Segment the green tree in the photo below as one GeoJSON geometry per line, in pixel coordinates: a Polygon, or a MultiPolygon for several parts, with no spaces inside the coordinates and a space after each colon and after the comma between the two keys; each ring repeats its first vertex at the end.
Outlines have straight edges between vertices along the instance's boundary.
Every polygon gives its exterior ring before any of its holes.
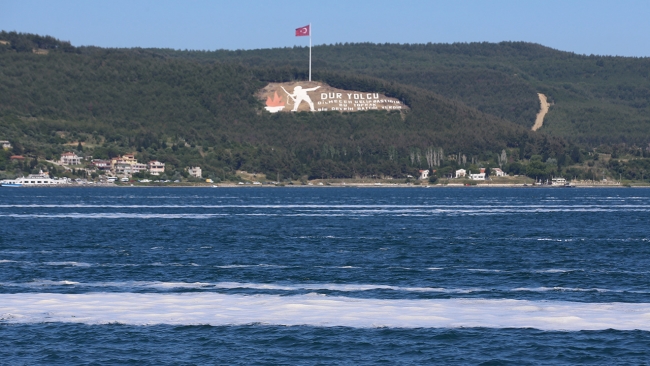
{"type": "Polygon", "coordinates": [[[532,178],[547,178],[547,168],[546,164],[542,162],[542,157],[538,155],[533,155],[531,159],[526,168],[526,175],[532,178]]]}

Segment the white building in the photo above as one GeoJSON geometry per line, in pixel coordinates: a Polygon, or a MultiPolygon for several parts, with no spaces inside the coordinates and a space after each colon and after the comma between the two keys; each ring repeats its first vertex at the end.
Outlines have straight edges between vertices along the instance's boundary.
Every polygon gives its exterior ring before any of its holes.
{"type": "Polygon", "coordinates": [[[189,175],[193,177],[200,178],[202,177],[202,172],[200,167],[189,167],[188,170],[189,175]]]}
{"type": "Polygon", "coordinates": [[[558,178],[552,178],[552,186],[565,186],[567,182],[566,183],[566,179],[561,177],[556,177],[558,178]]]}
{"type": "Polygon", "coordinates": [[[459,178],[467,176],[466,175],[466,170],[464,169],[458,169],[460,170],[456,170],[455,174],[455,178],[459,178]]]}
{"type": "Polygon", "coordinates": [[[131,168],[131,164],[123,163],[118,163],[114,165],[114,170],[115,174],[125,175],[129,175],[133,173],[132,169],[131,168]]]}
{"type": "Polygon", "coordinates": [[[154,160],[155,161],[151,161],[147,164],[149,173],[152,175],[159,175],[164,173],[165,169],[165,164],[161,162],[154,160]]]}
{"type": "Polygon", "coordinates": [[[111,160],[94,159],[92,161],[92,166],[94,166],[97,170],[104,171],[109,171],[111,168],[111,160]]]}
{"type": "Polygon", "coordinates": [[[419,178],[420,180],[424,180],[428,179],[428,176],[430,171],[428,170],[419,170],[420,175],[419,178]]]}
{"type": "Polygon", "coordinates": [[[137,162],[133,154],[126,154],[122,156],[118,156],[111,159],[111,169],[115,169],[115,165],[120,163],[124,164],[136,164],[137,162]]]}
{"type": "Polygon", "coordinates": [[[470,171],[469,178],[472,180],[485,180],[485,173],[483,172],[484,173],[471,174],[471,172],[470,171]]]}
{"type": "Polygon", "coordinates": [[[132,164],[132,169],[134,173],[138,173],[147,170],[147,166],[146,164],[138,163],[134,163],[136,164],[132,164]]]}
{"type": "Polygon", "coordinates": [[[0,147],[5,150],[8,150],[12,148],[12,146],[10,142],[6,140],[1,140],[0,143],[0,147]]]}
{"type": "Polygon", "coordinates": [[[122,162],[120,163],[115,164],[115,173],[117,174],[126,175],[130,175],[144,171],[148,168],[145,164],[137,163],[131,164],[122,162]]]}
{"type": "Polygon", "coordinates": [[[65,165],[77,165],[81,164],[81,160],[79,156],[78,156],[73,152],[66,152],[61,155],[60,164],[65,165]]]}
{"type": "Polygon", "coordinates": [[[507,176],[507,174],[506,173],[501,170],[503,169],[498,168],[495,168],[491,169],[491,172],[497,177],[507,176]]]}

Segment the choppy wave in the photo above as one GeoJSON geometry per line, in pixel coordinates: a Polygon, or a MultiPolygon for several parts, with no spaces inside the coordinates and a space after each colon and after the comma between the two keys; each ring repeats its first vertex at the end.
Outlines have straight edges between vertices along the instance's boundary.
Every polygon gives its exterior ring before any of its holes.
{"type": "Polygon", "coordinates": [[[541,213],[573,212],[600,213],[625,211],[626,212],[650,212],[650,207],[640,208],[630,208],[620,209],[611,207],[607,208],[547,208],[532,209],[527,208],[511,209],[443,209],[409,210],[342,210],[335,212],[330,210],[307,212],[284,212],[280,211],[270,212],[243,213],[239,212],[235,213],[145,213],[119,212],[91,212],[87,213],[81,212],[34,214],[1,213],[0,217],[8,217],[20,219],[40,218],[55,219],[65,218],[74,219],[207,219],[226,216],[258,216],[269,217],[273,216],[292,217],[362,217],[380,215],[387,215],[405,217],[426,217],[438,215],[467,215],[471,216],[484,215],[536,214],[541,213]]]}
{"type": "Polygon", "coordinates": [[[295,284],[269,283],[223,282],[174,282],[152,281],[124,281],[90,282],[86,283],[66,280],[55,281],[51,280],[36,280],[28,282],[2,282],[0,286],[18,288],[44,288],[60,286],[74,287],[87,290],[113,288],[122,291],[133,291],[152,290],[163,291],[191,289],[210,291],[211,290],[225,290],[242,289],[268,291],[283,291],[287,292],[306,291],[322,291],[355,292],[374,291],[381,290],[407,293],[411,292],[432,293],[461,294],[504,292],[585,292],[650,294],[650,290],[594,288],[566,287],[562,286],[546,287],[519,287],[513,288],[503,287],[499,288],[463,287],[454,288],[434,287],[400,286],[376,284],[351,284],[317,283],[295,284]]]}
{"type": "Polygon", "coordinates": [[[84,267],[90,267],[91,265],[92,264],[81,262],[67,261],[63,261],[61,262],[44,262],[45,265],[56,266],[65,266],[84,267]]]}
{"type": "Polygon", "coordinates": [[[472,327],[501,328],[530,328],[568,331],[614,329],[623,330],[650,330],[650,303],[586,303],[551,301],[461,299],[421,300],[390,300],[335,297],[312,294],[293,296],[261,295],[248,296],[207,293],[171,294],[98,293],[85,294],[0,294],[0,323],[13,323],[67,322],[89,324],[102,324],[115,323],[137,325],[167,324],[184,325],[204,324],[211,325],[233,325],[256,324],[280,325],[340,326],[360,328],[381,327],[404,328],[449,328],[472,327]]]}
{"type": "MultiPolygon", "coordinates": [[[[199,205],[193,204],[174,205],[156,204],[133,204],[129,205],[123,204],[0,204],[0,208],[132,208],[136,209],[143,208],[160,208],[164,209],[175,208],[196,208],[213,209],[232,208],[255,209],[355,209],[425,209],[438,208],[449,209],[449,205],[432,204],[428,205],[370,204],[331,204],[327,205],[319,204],[273,204],[261,205],[257,204],[247,205],[218,204],[212,205],[207,205],[203,204],[199,205]]],[[[607,204],[568,204],[564,205],[550,204],[523,204],[519,205],[505,204],[501,204],[491,209],[541,209],[545,208],[564,209],[604,208],[608,209],[613,208],[647,208],[647,204],[612,204],[608,202],[607,204]]],[[[454,209],[476,209],[477,205],[454,205],[454,209]]]]}

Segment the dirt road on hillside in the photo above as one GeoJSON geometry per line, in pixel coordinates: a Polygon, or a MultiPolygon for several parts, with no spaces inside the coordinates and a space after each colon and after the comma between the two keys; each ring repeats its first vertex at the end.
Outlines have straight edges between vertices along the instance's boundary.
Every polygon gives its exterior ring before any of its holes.
{"type": "Polygon", "coordinates": [[[547,98],[544,94],[538,93],[538,95],[540,102],[540,110],[536,116],[536,119],[533,127],[532,128],[533,131],[537,131],[538,129],[542,127],[545,115],[547,114],[550,106],[551,105],[547,102],[547,98]]]}

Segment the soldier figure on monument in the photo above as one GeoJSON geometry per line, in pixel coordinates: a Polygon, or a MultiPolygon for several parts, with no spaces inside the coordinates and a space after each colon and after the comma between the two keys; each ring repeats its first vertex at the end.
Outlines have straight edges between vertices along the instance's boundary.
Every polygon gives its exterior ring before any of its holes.
{"type": "Polygon", "coordinates": [[[291,112],[296,112],[301,102],[304,101],[308,103],[312,112],[315,111],[314,105],[312,101],[307,92],[311,91],[315,91],[317,89],[321,87],[319,86],[313,88],[303,89],[302,86],[295,86],[293,94],[288,93],[283,87],[283,89],[294,102],[294,106],[291,112]]]}

